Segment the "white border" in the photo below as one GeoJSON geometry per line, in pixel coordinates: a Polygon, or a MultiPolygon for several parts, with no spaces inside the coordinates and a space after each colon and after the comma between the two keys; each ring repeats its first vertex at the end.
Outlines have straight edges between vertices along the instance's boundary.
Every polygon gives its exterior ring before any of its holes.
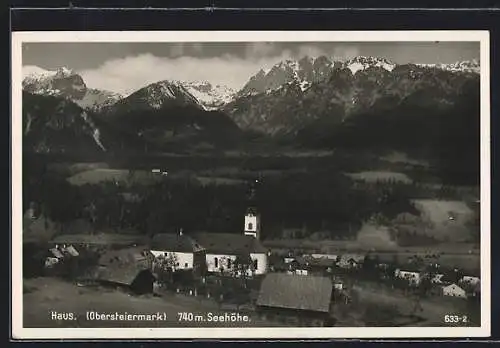
{"type": "Polygon", "coordinates": [[[457,337],[490,337],[490,298],[491,294],[490,273],[490,68],[489,31],[483,31],[285,31],[262,32],[238,31],[168,31],[119,31],[114,32],[12,32],[12,337],[16,339],[167,339],[219,339],[226,338],[251,339],[284,338],[297,339],[345,338],[434,338],[457,337]],[[216,328],[104,328],[100,329],[78,328],[23,328],[22,253],[22,126],[21,114],[22,102],[22,42],[85,42],[256,42],[260,41],[275,42],[326,41],[331,42],[410,41],[451,41],[460,42],[471,41],[480,42],[481,82],[481,288],[482,296],[481,305],[482,319],[480,328],[417,327],[413,328],[400,327],[380,328],[216,328]]]}

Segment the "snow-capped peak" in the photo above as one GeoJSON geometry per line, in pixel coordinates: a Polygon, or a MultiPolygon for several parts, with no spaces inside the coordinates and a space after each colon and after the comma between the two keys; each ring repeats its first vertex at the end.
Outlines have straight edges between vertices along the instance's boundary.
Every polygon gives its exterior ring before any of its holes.
{"type": "Polygon", "coordinates": [[[22,66],[23,81],[30,82],[34,82],[43,80],[54,77],[57,73],[57,71],[52,71],[41,68],[37,66],[22,66]]]}
{"type": "Polygon", "coordinates": [[[38,81],[47,79],[52,78],[63,78],[72,76],[77,74],[75,71],[66,67],[62,67],[55,70],[49,70],[41,68],[40,67],[31,65],[32,66],[23,66],[22,70],[23,74],[23,80],[27,80],[38,81]]]}
{"type": "Polygon", "coordinates": [[[43,95],[47,95],[63,97],[71,100],[85,109],[97,110],[104,106],[111,105],[122,97],[117,93],[87,88],[83,78],[75,71],[67,67],[61,67],[55,70],[48,70],[35,66],[23,66],[22,70],[23,74],[23,90],[27,91],[34,94],[43,95]]]}
{"type": "Polygon", "coordinates": [[[431,68],[437,68],[448,71],[457,72],[469,72],[480,73],[480,62],[476,59],[471,59],[473,60],[459,61],[454,63],[428,64],[416,64],[417,66],[431,68]]]}
{"type": "Polygon", "coordinates": [[[379,67],[384,69],[388,71],[392,71],[396,65],[385,58],[381,57],[361,56],[357,56],[345,62],[345,67],[351,70],[352,74],[354,74],[360,70],[364,70],[371,67],[379,67]]]}
{"type": "Polygon", "coordinates": [[[60,67],[62,68],[58,68],[56,71],[55,77],[63,78],[65,77],[69,77],[77,74],[76,73],[74,70],[73,70],[66,67],[60,67]]]}
{"type": "Polygon", "coordinates": [[[207,81],[190,81],[186,82],[178,82],[193,96],[198,100],[199,104],[203,106],[207,110],[212,110],[217,109],[226,104],[230,102],[233,98],[235,94],[234,90],[224,85],[220,84],[213,84],[207,81]]]}

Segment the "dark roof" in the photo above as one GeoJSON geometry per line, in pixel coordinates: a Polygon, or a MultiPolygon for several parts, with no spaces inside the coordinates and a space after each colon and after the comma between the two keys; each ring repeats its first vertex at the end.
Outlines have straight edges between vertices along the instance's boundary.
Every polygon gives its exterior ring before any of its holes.
{"type": "Polygon", "coordinates": [[[308,262],[311,266],[328,267],[332,267],[336,265],[336,261],[335,259],[319,258],[317,259],[312,259],[308,262]]]}
{"type": "Polygon", "coordinates": [[[267,249],[255,238],[251,236],[246,236],[242,234],[220,233],[213,233],[202,232],[193,235],[193,238],[209,252],[213,253],[228,254],[237,255],[235,254],[256,253],[266,253],[267,249]]]}
{"type": "Polygon", "coordinates": [[[264,279],[261,285],[259,296],[257,302],[257,306],[264,306],[293,309],[308,310],[320,312],[329,312],[331,297],[333,286],[331,280],[325,277],[314,276],[291,275],[279,273],[269,273],[264,279]]]}
{"type": "Polygon", "coordinates": [[[171,233],[163,233],[161,234],[157,234],[153,236],[150,242],[150,248],[153,250],[165,251],[180,252],[196,252],[204,249],[197,241],[192,238],[184,234],[183,235],[171,233]]]}
{"type": "Polygon", "coordinates": [[[151,269],[149,268],[152,257],[148,251],[146,246],[137,247],[107,251],[99,258],[99,266],[97,278],[101,280],[130,285],[137,275],[143,270],[151,269]]]}
{"type": "Polygon", "coordinates": [[[423,266],[412,264],[405,264],[407,265],[403,265],[397,268],[398,269],[401,271],[406,272],[410,272],[421,273],[425,270],[425,266],[423,266]]]}
{"type": "Polygon", "coordinates": [[[357,263],[363,262],[365,257],[365,255],[359,254],[342,254],[341,257],[340,261],[344,263],[345,262],[354,261],[357,263]]]}

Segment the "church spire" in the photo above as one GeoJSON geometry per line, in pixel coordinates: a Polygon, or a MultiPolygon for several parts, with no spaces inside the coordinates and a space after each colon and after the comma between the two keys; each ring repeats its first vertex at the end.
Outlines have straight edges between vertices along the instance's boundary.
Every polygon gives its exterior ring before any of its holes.
{"type": "Polygon", "coordinates": [[[249,188],[247,194],[247,211],[245,217],[245,221],[244,234],[248,236],[252,236],[258,239],[260,236],[260,217],[257,208],[256,195],[257,187],[260,183],[260,179],[253,179],[249,184],[249,188]]]}

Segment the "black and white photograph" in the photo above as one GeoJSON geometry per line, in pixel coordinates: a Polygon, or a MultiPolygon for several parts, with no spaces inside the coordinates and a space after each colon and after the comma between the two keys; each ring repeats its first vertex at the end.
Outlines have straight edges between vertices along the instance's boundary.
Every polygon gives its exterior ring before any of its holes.
{"type": "Polygon", "coordinates": [[[12,89],[12,197],[13,327],[19,338],[190,338],[463,337],[489,335],[490,281],[489,33],[480,31],[374,32],[303,32],[13,32],[12,89]]]}

